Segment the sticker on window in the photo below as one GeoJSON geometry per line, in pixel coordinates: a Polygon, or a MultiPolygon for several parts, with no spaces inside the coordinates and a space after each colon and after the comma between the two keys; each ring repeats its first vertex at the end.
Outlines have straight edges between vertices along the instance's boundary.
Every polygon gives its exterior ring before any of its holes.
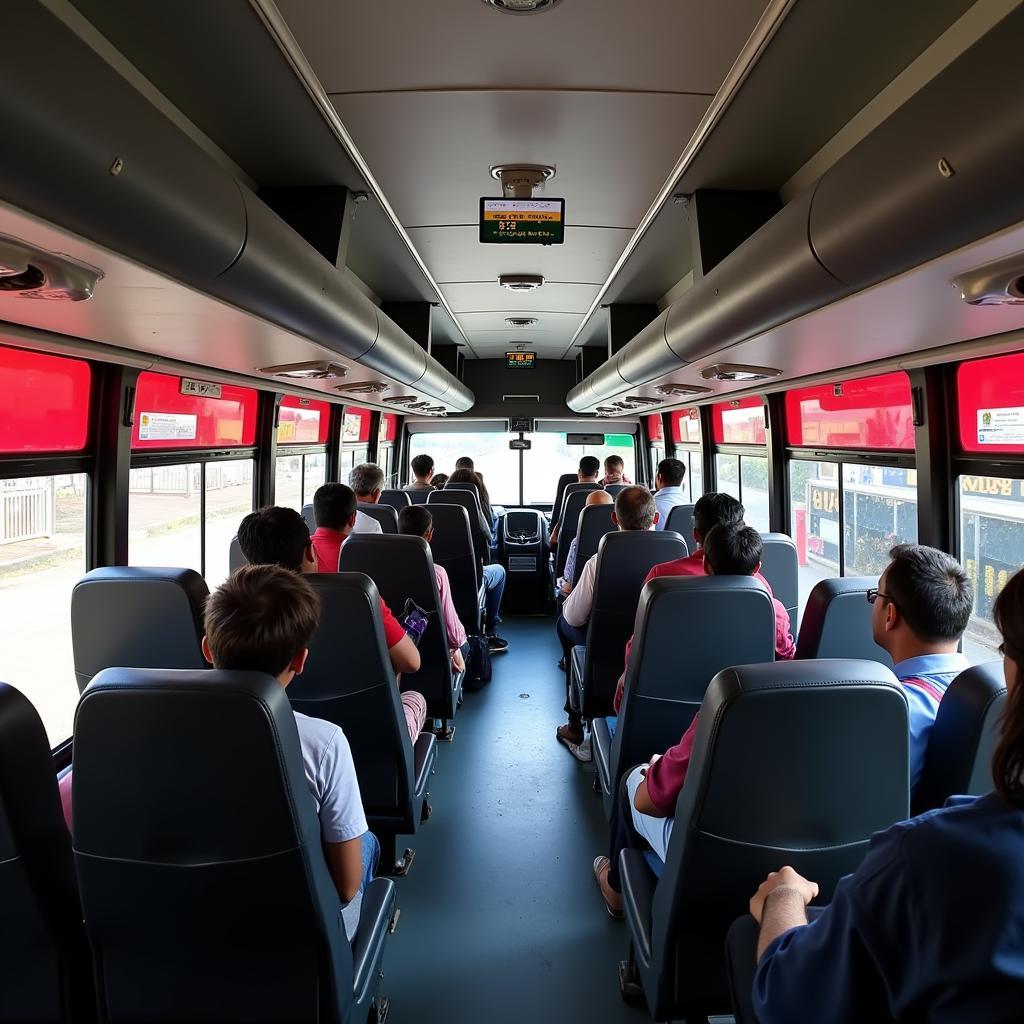
{"type": "Polygon", "coordinates": [[[140,413],[139,441],[174,440],[194,440],[197,435],[197,416],[193,414],[178,414],[147,412],[140,413]]]}
{"type": "Polygon", "coordinates": [[[979,444],[1024,444],[1024,407],[1009,407],[1011,408],[979,409],[977,413],[977,435],[979,444]]]}

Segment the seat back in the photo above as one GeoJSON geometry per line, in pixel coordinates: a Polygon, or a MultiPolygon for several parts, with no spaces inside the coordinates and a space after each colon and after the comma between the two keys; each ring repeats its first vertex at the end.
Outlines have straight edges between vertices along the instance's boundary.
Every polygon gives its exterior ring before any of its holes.
{"type": "Polygon", "coordinates": [[[999,721],[1007,698],[1003,665],[1000,660],[973,666],[960,673],[947,688],[942,698],[928,741],[922,774],[914,793],[914,814],[942,806],[951,795],[982,795],[993,788],[992,758],[1000,737],[999,721]]]}
{"type": "Polygon", "coordinates": [[[92,1020],[94,1012],[90,956],[84,932],[70,838],[63,816],[50,749],[42,722],[28,698],[12,686],[0,682],[0,904],[4,927],[0,928],[0,1022],[92,1020]]]}
{"type": "Polygon", "coordinates": [[[311,534],[314,533],[317,528],[314,511],[314,506],[311,502],[302,506],[301,514],[311,534]]]}
{"type": "Polygon", "coordinates": [[[601,540],[605,535],[617,531],[612,519],[614,508],[612,504],[585,507],[581,510],[576,533],[577,547],[573,578],[570,582],[574,585],[578,582],[584,566],[591,556],[596,555],[601,540]]]}
{"type": "Polygon", "coordinates": [[[402,687],[420,692],[426,700],[429,716],[448,719],[454,717],[460,681],[453,678],[446,634],[430,549],[421,537],[405,536],[353,535],[342,548],[339,565],[341,572],[362,572],[374,581],[382,598],[396,616],[401,615],[409,598],[430,614],[428,626],[419,643],[421,666],[417,673],[402,676],[402,687]]]}
{"type": "Polygon", "coordinates": [[[237,535],[232,538],[230,543],[229,556],[229,573],[233,573],[239,568],[247,564],[247,560],[242,551],[237,535]]]}
{"type": "Polygon", "coordinates": [[[604,489],[613,497],[617,496],[622,490],[631,485],[622,483],[617,484],[609,484],[604,486],[604,489]]]}
{"type": "Polygon", "coordinates": [[[393,535],[398,533],[397,510],[390,504],[357,502],[357,510],[367,516],[373,519],[379,523],[385,535],[393,535]]]}
{"type": "Polygon", "coordinates": [[[109,667],[205,669],[207,664],[201,649],[203,608],[209,592],[204,579],[191,568],[107,567],[90,571],[73,587],[71,603],[72,638],[76,679],[81,692],[97,672],[109,667]]]}
{"type": "Polygon", "coordinates": [[[348,739],[359,779],[360,795],[372,831],[375,825],[390,833],[415,831],[417,823],[412,812],[413,776],[412,750],[399,694],[385,641],[377,588],[366,574],[346,573],[309,575],[307,579],[321,600],[320,625],[310,642],[305,669],[288,687],[287,694],[293,710],[340,725],[348,739]]]}
{"type": "Polygon", "coordinates": [[[432,512],[435,505],[458,505],[466,510],[476,557],[481,565],[488,563],[489,557],[490,536],[484,537],[480,529],[481,511],[478,498],[470,490],[454,488],[450,490],[446,487],[439,491],[430,492],[426,503],[432,512]]]}
{"type": "Polygon", "coordinates": [[[556,487],[555,499],[552,505],[552,510],[550,522],[552,527],[559,521],[565,490],[568,485],[574,483],[578,482],[578,473],[567,473],[560,476],[556,487]]]}
{"type": "Polygon", "coordinates": [[[476,498],[479,505],[480,502],[480,494],[478,486],[474,483],[470,482],[457,482],[453,483],[449,481],[445,483],[442,490],[448,490],[452,491],[459,490],[465,490],[471,492],[476,498]]]}
{"type": "Polygon", "coordinates": [[[700,707],[713,676],[731,665],[767,663],[775,659],[775,622],[773,602],[764,586],[752,577],[728,576],[659,577],[644,586],[638,607],[630,657],[626,669],[623,698],[611,753],[611,794],[617,794],[620,776],[634,765],[677,744],[700,707]]]}
{"type": "Polygon", "coordinates": [[[693,518],[694,504],[682,504],[671,507],[664,529],[679,533],[687,543],[688,547],[693,543],[693,518]]]}
{"type": "Polygon", "coordinates": [[[632,634],[643,581],[654,565],[686,556],[687,548],[679,536],[658,531],[608,533],[601,541],[598,550],[593,605],[589,621],[586,658],[584,669],[583,714],[586,719],[612,714],[612,701],[618,677],[622,673],[626,643],[632,634]]]}
{"type": "Polygon", "coordinates": [[[394,508],[398,511],[412,503],[410,493],[400,489],[384,489],[381,493],[379,501],[380,505],[388,505],[394,508]]]}
{"type": "Polygon", "coordinates": [[[728,1007],[722,951],[729,924],[746,911],[749,898],[768,873],[787,863],[820,885],[818,903],[827,904],[840,877],[855,870],[865,854],[872,834],[908,816],[908,708],[902,688],[888,669],[874,662],[826,660],[737,666],[716,674],[703,699],[689,770],[678,800],[665,869],[654,896],[652,915],[652,973],[662,979],[657,1019],[684,1017],[682,1006],[728,1007]],[[871,757],[865,757],[864,736],[871,736],[871,757]]]}
{"type": "Polygon", "coordinates": [[[871,623],[871,606],[866,599],[867,590],[877,585],[876,577],[838,577],[819,581],[809,595],[800,626],[796,652],[796,659],[837,658],[877,661],[891,668],[894,664],[888,653],[874,642],[871,623]]]}
{"type": "Polygon", "coordinates": [[[799,604],[798,561],[795,544],[789,536],[781,533],[761,533],[763,548],[761,573],[771,586],[775,598],[781,602],[788,612],[791,624],[795,625],[798,620],[799,604]]]}
{"type": "Polygon", "coordinates": [[[479,595],[482,578],[480,567],[476,557],[467,511],[462,506],[439,503],[430,504],[429,510],[433,520],[433,536],[430,542],[431,553],[434,563],[443,567],[449,577],[453,602],[457,615],[469,632],[478,633],[481,629],[480,600],[479,595]]]}
{"type": "Polygon", "coordinates": [[[426,504],[429,495],[434,492],[427,490],[418,490],[405,492],[409,497],[411,504],[426,504]]]}
{"type": "Polygon", "coordinates": [[[587,497],[591,491],[601,489],[596,485],[587,484],[585,485],[576,485],[574,490],[567,489],[563,503],[564,507],[560,523],[555,564],[555,578],[560,577],[563,573],[572,541],[577,535],[580,515],[585,506],[587,497]]]}
{"type": "Polygon", "coordinates": [[[267,1021],[350,1021],[353,988],[352,955],[341,918],[337,893],[324,860],[316,805],[306,777],[295,720],[282,686],[261,673],[111,668],[100,674],[84,692],[75,718],[74,847],[86,926],[95,956],[99,1000],[105,1022],[267,1021]]]}

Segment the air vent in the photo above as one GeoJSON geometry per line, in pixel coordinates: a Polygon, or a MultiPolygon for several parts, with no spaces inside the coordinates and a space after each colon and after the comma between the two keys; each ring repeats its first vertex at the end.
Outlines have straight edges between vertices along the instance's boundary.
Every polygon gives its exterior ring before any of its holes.
{"type": "Polygon", "coordinates": [[[511,328],[527,328],[534,325],[538,322],[537,318],[527,317],[507,317],[504,322],[511,328]]]}
{"type": "Polygon", "coordinates": [[[705,379],[713,379],[725,382],[742,382],[762,380],[779,376],[782,371],[774,368],[760,367],[741,364],[730,364],[726,363],[712,365],[701,371],[701,376],[705,379]]]}
{"type": "Polygon", "coordinates": [[[640,396],[627,396],[625,402],[630,403],[631,405],[643,407],[660,404],[658,399],[657,399],[640,396]]]}
{"type": "Polygon", "coordinates": [[[20,298],[59,301],[84,301],[91,297],[97,283],[103,276],[101,272],[64,256],[37,249],[16,239],[0,236],[0,293],[12,294],[20,298]]]}
{"type": "Polygon", "coordinates": [[[959,289],[963,302],[974,305],[1024,304],[1024,254],[1018,253],[999,261],[963,274],[953,279],[953,285],[959,289]]]}
{"type": "Polygon", "coordinates": [[[346,376],[348,370],[342,365],[326,361],[309,361],[277,365],[259,368],[259,372],[269,375],[290,379],[301,380],[318,380],[337,379],[346,376]]]}
{"type": "Polygon", "coordinates": [[[447,409],[443,406],[429,406],[423,411],[435,415],[447,415],[447,409]]]}
{"type": "Polygon", "coordinates": [[[382,399],[385,403],[393,405],[404,406],[411,405],[416,403],[420,400],[413,396],[395,396],[382,399]]]}
{"type": "Polygon", "coordinates": [[[502,396],[502,402],[525,402],[540,403],[540,395],[507,394],[502,396]]]}
{"type": "Polygon", "coordinates": [[[386,383],[375,381],[365,381],[363,382],[354,382],[347,384],[338,385],[335,389],[349,394],[368,395],[372,395],[381,394],[390,389],[390,385],[386,383]]]}
{"type": "Polygon", "coordinates": [[[540,13],[549,10],[558,4],[561,0],[482,0],[486,5],[507,14],[523,15],[540,13]]]}
{"type": "Polygon", "coordinates": [[[710,393],[712,389],[702,386],[672,383],[657,386],[655,390],[659,393],[667,397],[680,397],[688,395],[704,394],[710,393]]]}
{"type": "Polygon", "coordinates": [[[540,275],[516,274],[506,274],[499,277],[498,282],[500,286],[514,292],[523,293],[539,289],[544,283],[544,277],[540,275]]]}

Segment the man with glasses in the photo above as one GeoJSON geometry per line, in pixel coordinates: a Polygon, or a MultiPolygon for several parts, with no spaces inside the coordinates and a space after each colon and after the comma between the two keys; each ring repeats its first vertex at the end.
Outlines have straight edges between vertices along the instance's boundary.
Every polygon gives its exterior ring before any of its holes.
{"type": "Polygon", "coordinates": [[[910,743],[910,784],[913,791],[921,775],[929,736],[941,700],[949,683],[970,664],[965,656],[958,652],[959,642],[968,623],[973,604],[973,588],[967,575],[953,556],[927,546],[908,544],[895,547],[890,551],[891,561],[880,577],[878,587],[867,591],[867,599],[872,605],[872,631],[875,642],[889,654],[894,663],[894,672],[904,686],[909,704],[910,743]]]}

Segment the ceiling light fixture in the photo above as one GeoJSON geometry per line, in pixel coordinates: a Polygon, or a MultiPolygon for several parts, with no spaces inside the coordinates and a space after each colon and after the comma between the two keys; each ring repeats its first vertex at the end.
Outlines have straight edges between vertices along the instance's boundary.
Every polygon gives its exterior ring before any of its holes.
{"type": "Polygon", "coordinates": [[[370,381],[356,382],[347,384],[337,385],[335,390],[341,391],[352,394],[365,394],[370,395],[381,394],[390,389],[390,385],[384,382],[370,381]]]}
{"type": "Polygon", "coordinates": [[[307,361],[259,368],[259,372],[269,375],[298,380],[319,380],[341,378],[347,375],[347,369],[342,365],[326,361],[307,361]]]}
{"type": "Polygon", "coordinates": [[[672,383],[658,385],[655,389],[658,393],[667,397],[679,397],[689,395],[711,393],[712,389],[702,386],[672,383]]]}
{"type": "Polygon", "coordinates": [[[485,4],[504,13],[520,15],[540,13],[549,10],[558,4],[561,0],[482,0],[485,4]]]}
{"type": "Polygon", "coordinates": [[[641,407],[660,404],[658,399],[651,398],[640,396],[627,396],[625,401],[633,405],[641,406],[641,407]]]}
{"type": "Polygon", "coordinates": [[[392,397],[384,398],[383,400],[386,404],[397,405],[410,405],[418,402],[420,400],[413,396],[394,396],[392,397]]]}
{"type": "Polygon", "coordinates": [[[780,376],[782,371],[778,369],[740,364],[721,363],[710,366],[701,371],[701,376],[705,379],[713,379],[725,382],[742,382],[762,380],[780,376]]]}
{"type": "Polygon", "coordinates": [[[533,291],[541,287],[544,283],[543,275],[519,274],[504,274],[497,279],[500,286],[514,292],[521,293],[533,291]]]}
{"type": "Polygon", "coordinates": [[[509,327],[518,329],[527,328],[534,325],[538,322],[537,318],[527,317],[506,317],[505,322],[509,327]]]}

